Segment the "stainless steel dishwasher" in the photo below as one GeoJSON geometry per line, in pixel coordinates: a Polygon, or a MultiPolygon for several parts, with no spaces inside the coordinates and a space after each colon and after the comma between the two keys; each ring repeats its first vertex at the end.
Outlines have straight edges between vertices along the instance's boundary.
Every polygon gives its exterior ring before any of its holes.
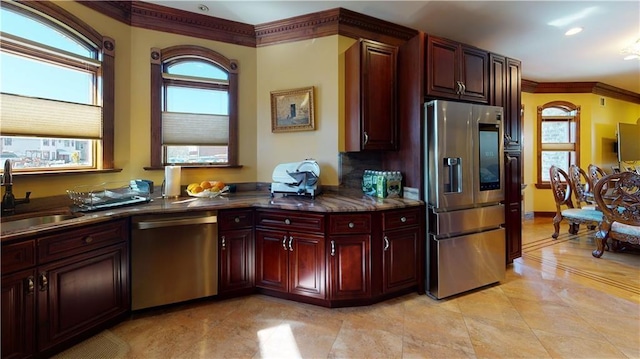
{"type": "Polygon", "coordinates": [[[218,281],[217,248],[217,211],[212,211],[175,214],[141,215],[132,217],[131,260],[131,279],[132,310],[136,310],[211,296],[217,294],[218,281]]]}

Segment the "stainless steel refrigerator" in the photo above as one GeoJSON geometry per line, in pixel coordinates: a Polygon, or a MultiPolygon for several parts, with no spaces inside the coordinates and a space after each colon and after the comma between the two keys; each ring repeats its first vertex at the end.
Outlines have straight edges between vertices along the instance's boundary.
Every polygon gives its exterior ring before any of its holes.
{"type": "Polygon", "coordinates": [[[425,192],[425,200],[427,204],[427,229],[428,235],[426,288],[430,296],[440,299],[504,280],[506,265],[506,250],[504,222],[504,182],[503,107],[487,106],[447,101],[435,100],[425,104],[425,192]]]}

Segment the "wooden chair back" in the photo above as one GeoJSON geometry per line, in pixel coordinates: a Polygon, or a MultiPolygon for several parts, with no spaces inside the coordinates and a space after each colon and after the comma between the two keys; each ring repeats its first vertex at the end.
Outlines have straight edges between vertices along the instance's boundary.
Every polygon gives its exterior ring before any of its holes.
{"type": "Polygon", "coordinates": [[[591,188],[594,188],[595,184],[603,177],[607,175],[601,168],[596,165],[590,164],[587,169],[588,173],[588,177],[590,182],[591,188]]]}
{"type": "Polygon", "coordinates": [[[571,199],[571,189],[570,180],[568,175],[565,171],[555,165],[550,167],[550,181],[551,187],[556,205],[557,211],[559,213],[561,213],[562,206],[565,205],[569,208],[575,208],[571,199]]]}
{"type": "Polygon", "coordinates": [[[583,204],[591,204],[592,201],[584,194],[590,192],[591,188],[591,183],[585,171],[578,166],[574,164],[570,165],[568,174],[569,178],[570,186],[576,201],[576,206],[581,209],[583,204]]]}

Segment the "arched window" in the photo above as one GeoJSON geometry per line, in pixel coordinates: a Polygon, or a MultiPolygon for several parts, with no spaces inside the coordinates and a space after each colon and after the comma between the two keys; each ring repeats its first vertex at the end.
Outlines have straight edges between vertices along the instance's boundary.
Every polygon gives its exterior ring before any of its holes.
{"type": "Polygon", "coordinates": [[[55,171],[113,169],[113,131],[114,41],[101,35],[74,16],[49,2],[3,2],[0,11],[0,36],[2,43],[0,50],[1,105],[0,116],[0,146],[3,158],[11,158],[13,168],[17,171],[55,171]]]}
{"type": "Polygon", "coordinates": [[[580,107],[568,102],[560,101],[554,101],[538,107],[537,111],[538,125],[538,139],[537,144],[538,164],[537,173],[538,171],[537,188],[550,188],[549,168],[553,165],[557,166],[568,172],[570,164],[575,164],[579,165],[580,111],[580,107]]]}
{"type": "Polygon", "coordinates": [[[152,73],[151,94],[152,100],[151,167],[155,168],[170,164],[186,166],[234,166],[238,164],[237,151],[237,63],[209,49],[197,46],[177,46],[164,49],[151,49],[151,69],[152,73]]]}

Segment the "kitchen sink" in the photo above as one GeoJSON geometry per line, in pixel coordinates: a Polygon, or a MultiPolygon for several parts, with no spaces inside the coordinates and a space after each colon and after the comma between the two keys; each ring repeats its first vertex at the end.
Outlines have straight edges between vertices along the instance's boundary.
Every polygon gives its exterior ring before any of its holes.
{"type": "Polygon", "coordinates": [[[18,218],[14,219],[10,217],[3,218],[0,227],[1,232],[6,232],[26,229],[32,227],[41,225],[48,224],[58,223],[66,220],[73,219],[80,216],[76,214],[48,214],[46,215],[40,215],[32,217],[24,218],[18,218]]]}

